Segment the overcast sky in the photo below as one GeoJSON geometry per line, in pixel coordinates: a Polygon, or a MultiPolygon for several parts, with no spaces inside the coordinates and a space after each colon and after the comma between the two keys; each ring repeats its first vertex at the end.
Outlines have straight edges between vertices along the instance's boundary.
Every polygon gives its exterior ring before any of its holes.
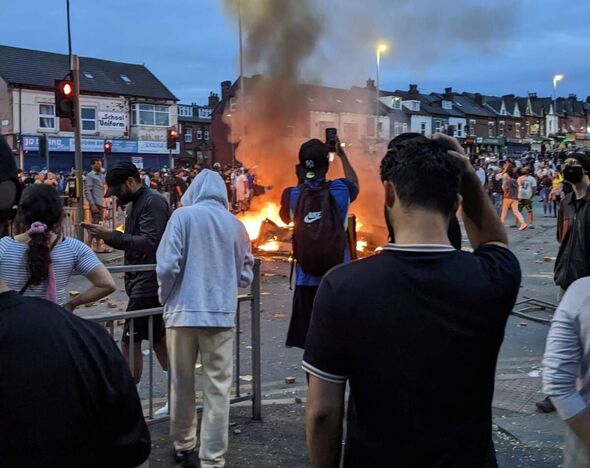
{"type": "MultiPolygon", "coordinates": [[[[459,91],[477,91],[487,94],[525,94],[532,90],[541,95],[551,95],[551,79],[555,73],[563,73],[566,77],[559,87],[559,94],[575,93],[585,99],[590,93],[588,53],[590,49],[590,2],[586,0],[459,0],[450,2],[428,0],[312,0],[325,3],[330,32],[323,37],[322,54],[328,54],[337,73],[321,72],[322,79],[326,85],[339,86],[364,85],[364,80],[375,75],[374,55],[370,46],[354,39],[355,48],[348,57],[345,49],[329,42],[343,40],[348,30],[344,27],[334,35],[335,26],[357,22],[357,14],[339,7],[345,4],[370,5],[368,14],[378,19],[370,26],[392,45],[390,52],[382,57],[382,89],[406,89],[409,83],[417,83],[424,92],[441,91],[448,85],[459,91]],[[428,12],[440,6],[444,10],[428,12]],[[499,8],[488,6],[502,4],[499,8]]],[[[220,81],[237,78],[237,24],[224,10],[221,0],[71,0],[73,49],[77,55],[144,64],[183,102],[205,103],[210,91],[219,92],[220,81]]],[[[67,53],[65,0],[0,0],[0,44],[56,52],[67,53]]]]}

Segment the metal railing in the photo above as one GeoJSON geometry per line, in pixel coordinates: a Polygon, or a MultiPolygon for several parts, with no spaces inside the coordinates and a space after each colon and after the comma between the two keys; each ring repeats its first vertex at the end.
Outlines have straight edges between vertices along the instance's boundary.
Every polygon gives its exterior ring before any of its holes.
{"type": "MultiPolygon", "coordinates": [[[[238,296],[238,306],[236,316],[235,376],[235,396],[231,400],[231,404],[246,401],[252,401],[252,418],[259,421],[262,417],[261,404],[262,393],[261,378],[260,289],[260,260],[256,260],[254,267],[254,277],[249,293],[238,296]],[[242,395],[240,385],[240,336],[241,304],[249,302],[251,305],[251,333],[252,387],[250,393],[242,395]]],[[[153,324],[155,316],[162,315],[163,307],[150,309],[113,313],[104,313],[86,317],[87,319],[98,323],[105,324],[113,338],[115,334],[115,321],[124,320],[129,320],[129,352],[128,361],[132,374],[134,374],[134,337],[135,319],[148,317],[148,338],[150,349],[148,357],[148,424],[168,420],[169,416],[154,417],[154,362],[153,353],[154,335],[153,324]]],[[[112,273],[120,273],[154,271],[157,265],[128,265],[126,266],[112,266],[107,269],[112,273]]],[[[168,400],[170,393],[171,371],[168,365],[168,400]]]]}

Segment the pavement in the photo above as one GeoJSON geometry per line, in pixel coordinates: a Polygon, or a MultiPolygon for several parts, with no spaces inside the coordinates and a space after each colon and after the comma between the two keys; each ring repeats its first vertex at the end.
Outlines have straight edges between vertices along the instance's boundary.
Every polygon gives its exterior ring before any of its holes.
{"type": "MultiPolygon", "coordinates": [[[[300,365],[302,354],[301,350],[285,348],[284,341],[289,321],[292,293],[289,289],[289,265],[285,257],[262,257],[261,299],[263,410],[263,422],[251,421],[249,403],[242,403],[232,406],[230,414],[232,425],[229,430],[230,447],[228,457],[228,467],[307,467],[303,416],[306,392],[305,377],[300,365]],[[295,383],[291,385],[284,383],[287,376],[295,377],[295,383]]],[[[542,399],[540,367],[549,326],[511,315],[508,322],[498,362],[495,392],[493,403],[493,431],[500,468],[553,468],[561,465],[564,426],[556,414],[537,414],[534,403],[542,399]]],[[[519,299],[531,297],[550,302],[556,302],[556,289],[553,283],[553,267],[557,249],[554,218],[544,218],[537,213],[536,228],[520,232],[512,228],[508,228],[512,248],[522,264],[523,278],[519,299]]],[[[248,392],[251,371],[250,360],[250,311],[248,305],[241,309],[241,322],[237,336],[241,352],[237,374],[240,378],[242,392],[248,392]]],[[[150,425],[153,441],[152,466],[165,468],[174,466],[167,422],[150,425]]],[[[166,376],[156,364],[154,371],[156,409],[166,400],[166,376]]],[[[120,289],[108,300],[117,308],[112,310],[124,310],[126,297],[122,289],[122,275],[116,275],[120,289]]],[[[115,264],[121,260],[121,252],[101,255],[106,264],[115,264]]],[[[82,316],[105,310],[104,303],[81,311],[82,316]]],[[[79,290],[83,288],[84,278],[76,278],[71,288],[79,290]]],[[[143,384],[140,394],[147,409],[147,385],[143,384]]],[[[550,319],[548,311],[533,311],[533,315],[550,319]]],[[[144,347],[146,363],[149,350],[144,347]]],[[[197,388],[201,388],[197,376],[197,388]]]]}

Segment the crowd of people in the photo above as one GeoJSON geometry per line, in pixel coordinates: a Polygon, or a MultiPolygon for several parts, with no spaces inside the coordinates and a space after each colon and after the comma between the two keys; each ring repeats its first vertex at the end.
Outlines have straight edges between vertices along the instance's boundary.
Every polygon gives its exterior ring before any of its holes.
{"type": "MultiPolygon", "coordinates": [[[[550,330],[544,362],[544,389],[568,427],[564,466],[568,468],[590,466],[590,378],[590,320],[589,179],[590,157],[575,151],[555,161],[537,157],[504,161],[500,167],[486,162],[471,164],[458,141],[446,135],[403,134],[392,140],[378,170],[385,198],[373,202],[382,206],[390,239],[379,254],[351,263],[345,226],[348,212],[362,188],[343,147],[336,141],[335,158],[342,166],[345,178],[329,180],[331,153],[327,143],[312,139],[301,146],[293,184],[282,192],[280,216],[286,222],[293,222],[293,255],[296,266],[296,285],[286,344],[303,349],[302,364],[308,378],[305,426],[310,463],[313,468],[395,466],[497,467],[492,435],[492,403],[496,363],[506,324],[519,292],[521,277],[520,263],[509,248],[504,222],[511,209],[521,230],[534,226],[532,199],[540,195],[546,216],[557,216],[560,247],[554,275],[563,297],[550,330]],[[462,250],[460,218],[474,251],[462,250]],[[345,412],[346,386],[351,387],[345,412]]],[[[104,327],[84,320],[71,313],[81,305],[99,300],[115,290],[114,280],[88,245],[62,235],[63,203],[51,183],[34,183],[24,187],[7,144],[0,139],[0,367],[0,434],[19,434],[0,438],[0,461],[8,466],[59,467],[147,466],[151,445],[137,390],[142,374],[141,342],[149,338],[149,318],[135,319],[130,350],[131,322],[125,321],[121,353],[104,327]],[[84,274],[92,285],[71,299],[64,292],[71,274],[84,274]],[[129,369],[128,354],[134,354],[134,369],[129,369]]],[[[82,224],[96,244],[124,251],[125,265],[156,264],[156,270],[125,273],[128,311],[163,307],[163,314],[153,317],[154,350],[163,370],[171,372],[170,427],[176,463],[184,467],[224,467],[228,444],[229,409],[237,290],[252,283],[254,259],[247,231],[234,213],[246,210],[257,189],[255,175],[246,169],[213,167],[148,173],[125,161],[104,172],[98,159],[84,181],[92,219],[82,224]],[[124,233],[102,223],[104,198],[115,197],[126,212],[124,233]],[[199,432],[195,407],[194,368],[199,355],[203,371],[204,409],[199,432]]]]}

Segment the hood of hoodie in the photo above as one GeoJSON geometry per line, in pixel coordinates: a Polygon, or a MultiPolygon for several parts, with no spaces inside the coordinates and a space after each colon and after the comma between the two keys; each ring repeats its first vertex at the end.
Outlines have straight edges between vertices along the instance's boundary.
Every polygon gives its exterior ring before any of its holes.
{"type": "Polygon", "coordinates": [[[226,187],[224,181],[218,173],[204,168],[193,181],[181,199],[182,206],[191,206],[199,203],[212,201],[221,204],[226,210],[229,206],[226,187]]]}

